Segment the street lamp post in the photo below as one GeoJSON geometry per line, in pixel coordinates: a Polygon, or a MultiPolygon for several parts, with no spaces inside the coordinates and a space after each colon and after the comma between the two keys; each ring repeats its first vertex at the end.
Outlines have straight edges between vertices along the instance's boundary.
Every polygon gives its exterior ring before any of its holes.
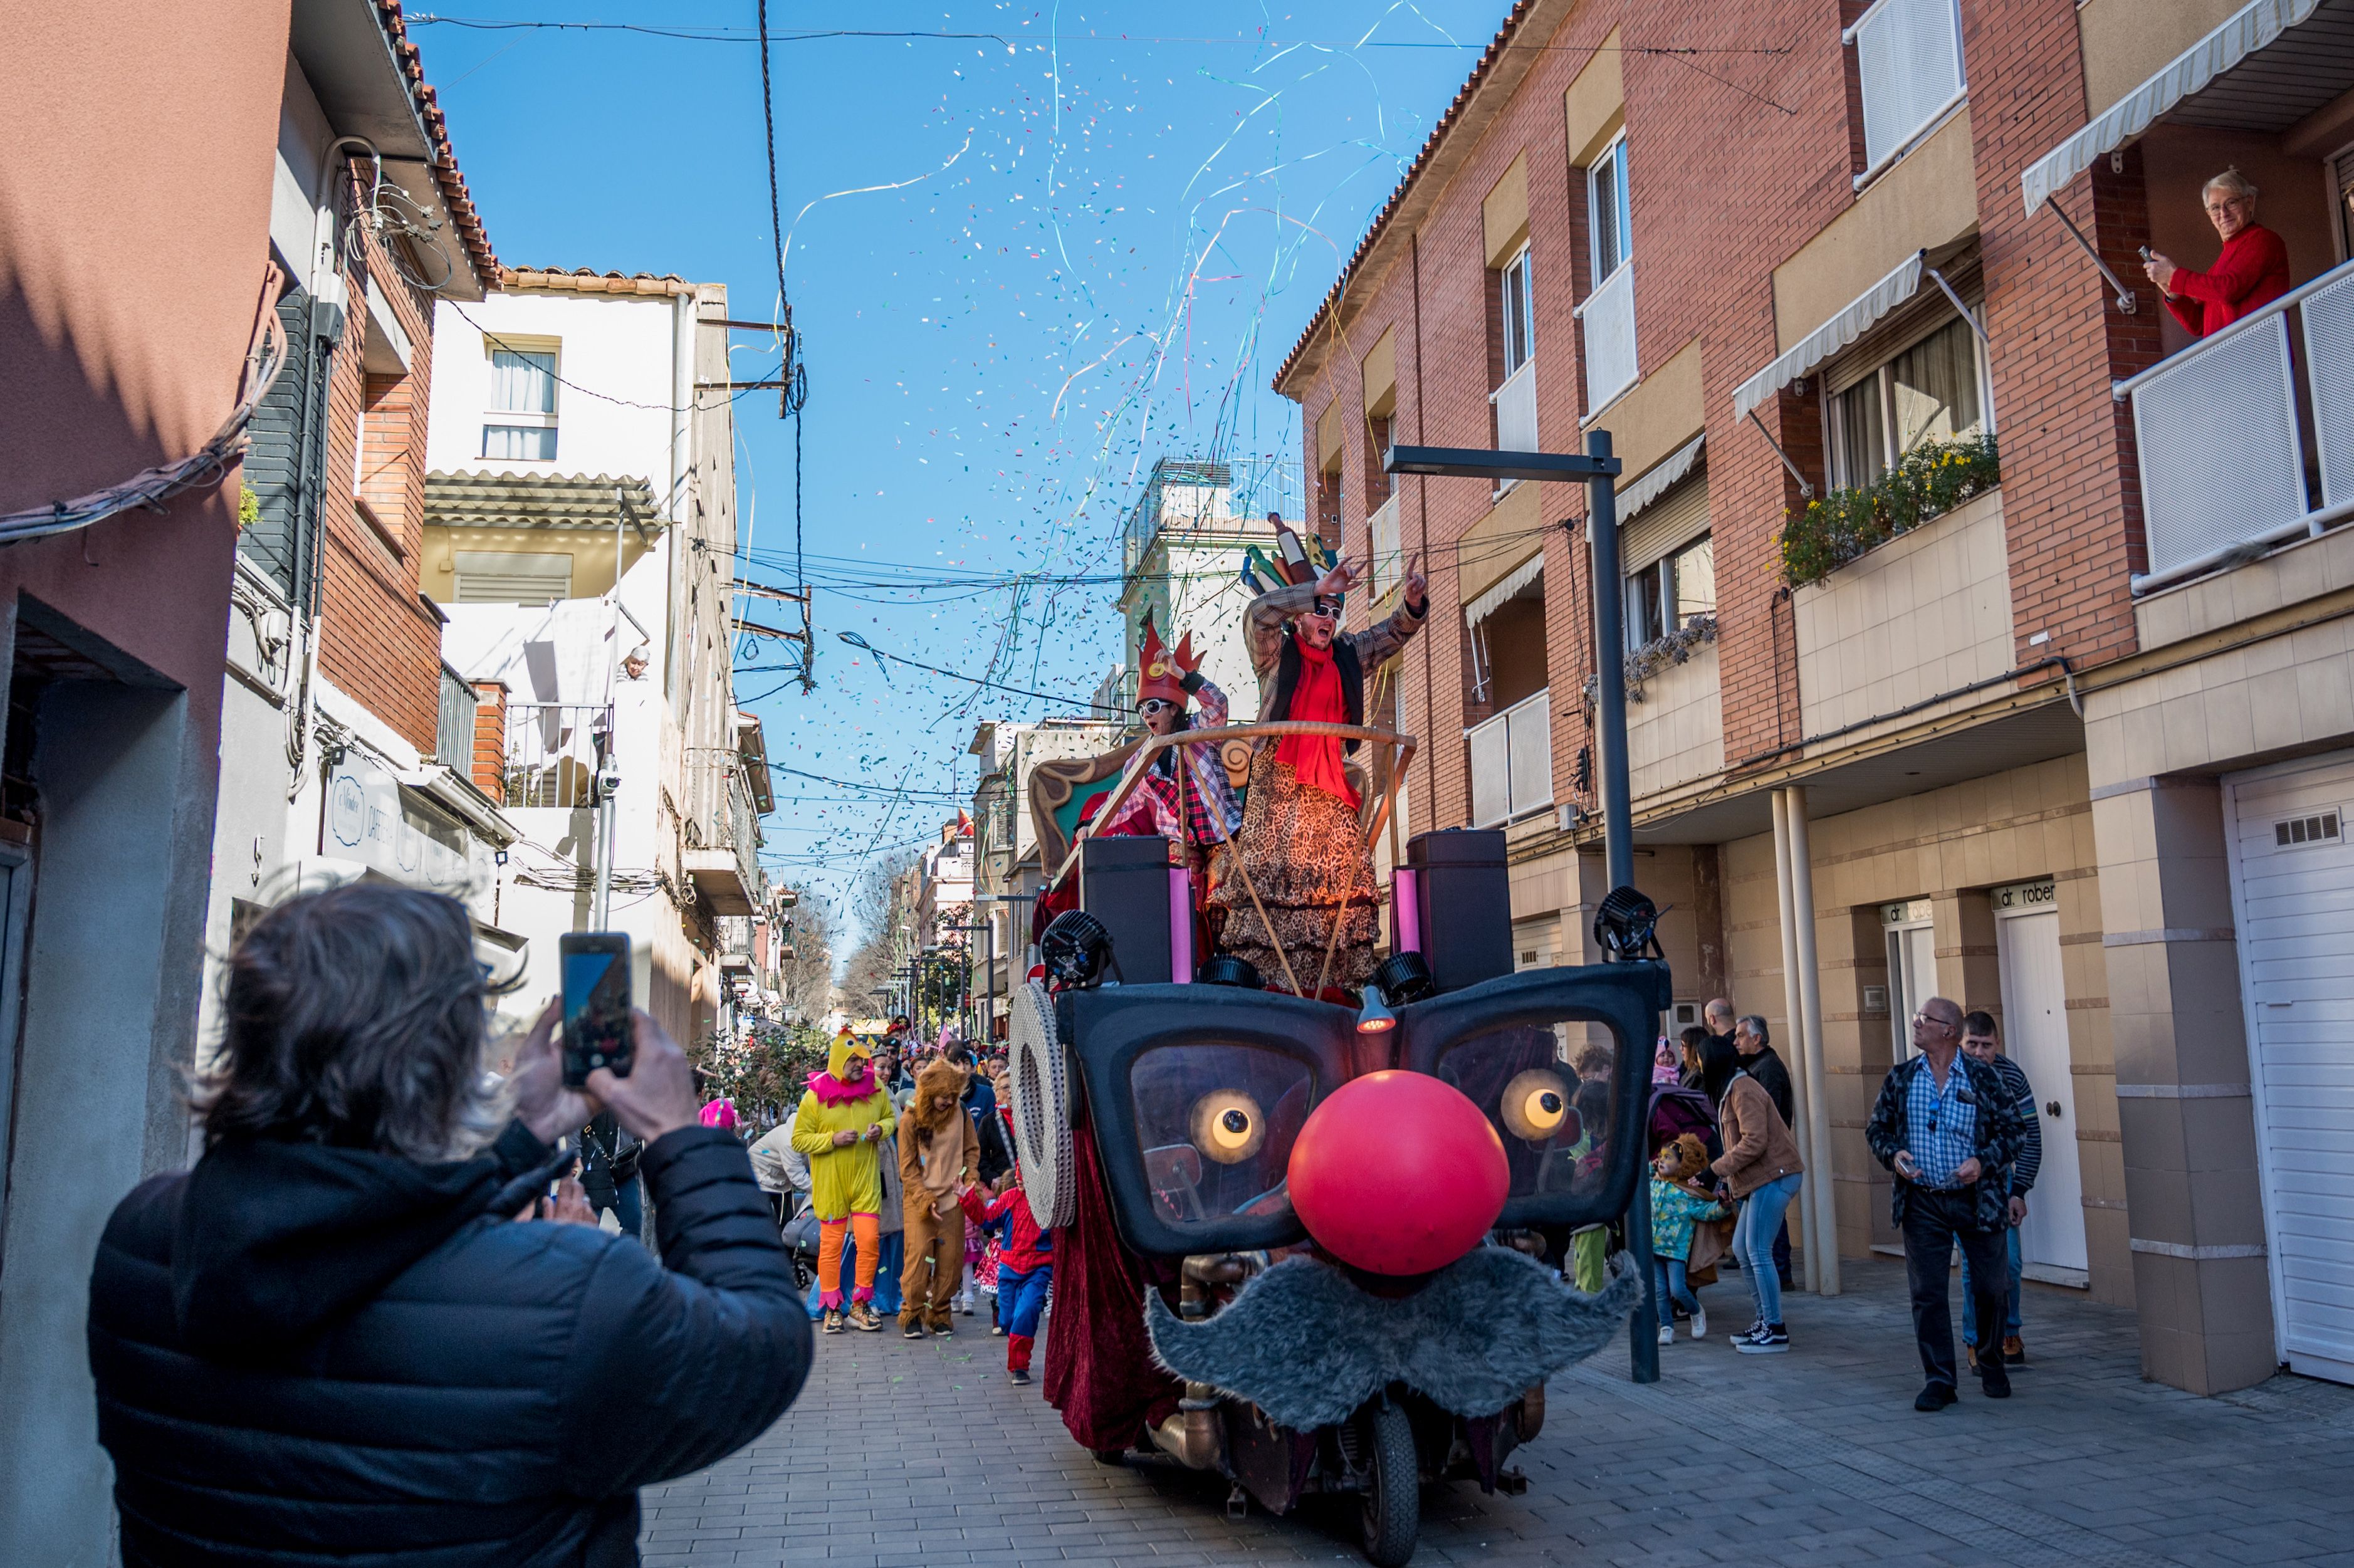
{"type": "MultiPolygon", "coordinates": [[[[1632,885],[1633,867],[1624,675],[1623,594],[1614,481],[1621,471],[1609,430],[1589,430],[1584,454],[1393,446],[1384,464],[1388,473],[1437,476],[1546,482],[1586,482],[1596,659],[1596,708],[1599,728],[1606,876],[1611,888],[1632,885]]],[[[1655,1295],[1647,1172],[1638,1177],[1623,1224],[1643,1289],[1629,1330],[1633,1381],[1657,1382],[1659,1306],[1655,1295]]]]}
{"type": "MultiPolygon", "coordinates": [[[[994,916],[984,921],[984,958],[985,1011],[979,1034],[984,1044],[993,1042],[995,991],[994,982],[994,916]]],[[[972,895],[975,903],[1001,903],[1016,906],[1035,901],[1039,895],[1025,893],[995,894],[977,892],[972,895]]]]}

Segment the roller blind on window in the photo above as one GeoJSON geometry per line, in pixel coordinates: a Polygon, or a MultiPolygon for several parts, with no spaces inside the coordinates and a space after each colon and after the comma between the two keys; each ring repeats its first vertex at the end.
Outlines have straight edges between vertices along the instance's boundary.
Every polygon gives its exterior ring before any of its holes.
{"type": "Polygon", "coordinates": [[[574,557],[569,554],[457,551],[453,553],[456,603],[514,603],[541,604],[570,597],[574,557]]]}
{"type": "Polygon", "coordinates": [[[1706,472],[1702,469],[1673,485],[1625,526],[1621,538],[1621,568],[1630,576],[1660,560],[1710,530],[1706,472]]]}

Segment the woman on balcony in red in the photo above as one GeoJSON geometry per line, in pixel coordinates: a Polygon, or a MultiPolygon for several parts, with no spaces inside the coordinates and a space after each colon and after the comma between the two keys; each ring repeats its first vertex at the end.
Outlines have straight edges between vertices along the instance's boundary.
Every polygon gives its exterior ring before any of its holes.
{"type": "Polygon", "coordinates": [[[2149,254],[2144,267],[2147,274],[2162,291],[2167,308],[2194,337],[2207,337],[2285,294],[2292,284],[2285,244],[2275,232],[2255,222],[2257,190],[2234,166],[2210,180],[2201,192],[2206,212],[2224,243],[2215,263],[2204,272],[2182,268],[2162,254],[2149,254]]]}

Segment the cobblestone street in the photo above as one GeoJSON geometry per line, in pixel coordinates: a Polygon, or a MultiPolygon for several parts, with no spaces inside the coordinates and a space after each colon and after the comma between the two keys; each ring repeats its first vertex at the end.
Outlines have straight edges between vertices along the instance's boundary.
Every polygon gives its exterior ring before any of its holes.
{"type": "MultiPolygon", "coordinates": [[[[1723,1563],[1816,1564],[2354,1565],[2354,1496],[2344,1455],[2354,1437],[2354,1390],[2285,1376],[2222,1399],[2200,1399],[2138,1378],[2134,1316],[2054,1287],[2027,1287],[2028,1368],[2007,1405],[1984,1401],[1967,1377],[1962,1403],[1934,1417],[1910,1408],[1919,1384],[1898,1263],[1849,1261],[1850,1294],[1830,1301],[1791,1298],[1792,1354],[1740,1358],[1722,1337],[1746,1317],[1737,1274],[1704,1294],[1720,1324],[1708,1340],[1663,1348],[1661,1383],[1639,1388],[1626,1381],[1623,1344],[1553,1383],[1544,1432],[1515,1457],[1532,1482],[1524,1497],[1484,1497],[1469,1482],[1426,1489],[1420,1563],[1496,1561],[1641,1564],[1668,1568],[1723,1563]]],[[[1045,1563],[1209,1564],[1356,1561],[1353,1510],[1310,1506],[1290,1519],[1225,1520],[1223,1482],[1148,1459],[1107,1469],[1070,1442],[1037,1390],[1006,1384],[1002,1347],[979,1318],[952,1341],[904,1342],[894,1334],[822,1339],[811,1383],[793,1411],[758,1442],[714,1469],[643,1493],[649,1568],[782,1563],[871,1568],[1045,1563]]]]}

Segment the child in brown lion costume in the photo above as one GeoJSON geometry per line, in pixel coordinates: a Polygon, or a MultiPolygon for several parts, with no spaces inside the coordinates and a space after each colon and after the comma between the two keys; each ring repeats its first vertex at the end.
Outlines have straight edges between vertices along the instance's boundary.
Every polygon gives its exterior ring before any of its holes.
{"type": "Polygon", "coordinates": [[[922,1339],[927,1325],[935,1335],[951,1334],[951,1306],[960,1282],[964,1259],[965,1217],[959,1202],[959,1188],[979,1173],[980,1144],[977,1128],[960,1104],[968,1075],[945,1058],[935,1058],[921,1069],[913,1096],[899,1121],[898,1151],[904,1194],[905,1253],[900,1322],[905,1338],[922,1339]]]}

